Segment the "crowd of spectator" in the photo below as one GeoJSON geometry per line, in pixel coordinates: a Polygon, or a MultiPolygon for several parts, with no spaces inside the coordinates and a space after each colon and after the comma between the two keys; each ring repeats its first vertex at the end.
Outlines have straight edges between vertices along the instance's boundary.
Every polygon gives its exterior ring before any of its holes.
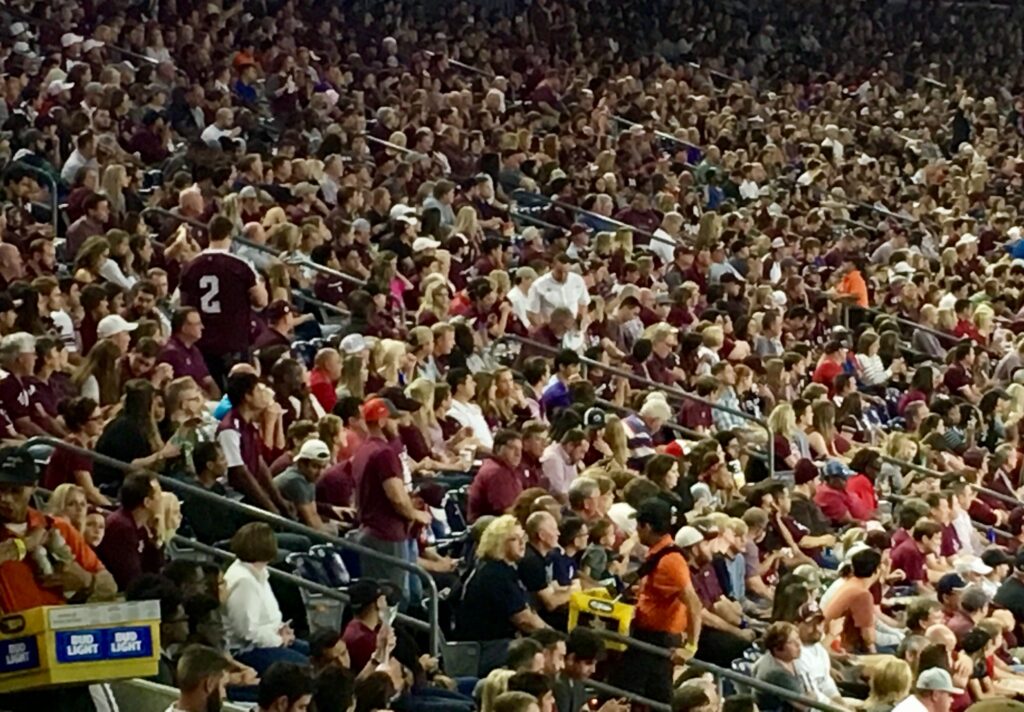
{"type": "MultiPolygon", "coordinates": [[[[292,0],[82,4],[61,0],[23,0],[0,8],[0,440],[0,613],[81,601],[160,600],[160,682],[179,688],[178,712],[210,712],[230,698],[272,712],[408,710],[614,712],[642,705],[590,687],[590,679],[677,710],[865,709],[874,712],[1009,710],[1024,693],[1024,458],[1024,183],[1021,8],[995,3],[849,0],[716,3],[554,0],[359,5],[292,0]],[[344,619],[326,625],[279,570],[303,574],[319,543],[343,537],[363,553],[330,560],[346,570],[344,619]],[[632,649],[571,620],[587,595],[630,604],[632,649]],[[442,639],[477,651],[470,673],[449,671],[421,630],[436,587],[442,639]],[[196,558],[178,534],[231,553],[231,563],[196,558]],[[245,513],[238,501],[302,526],[272,526],[245,513]]],[[[62,692],[64,709],[111,709],[107,694],[62,692]]]]}

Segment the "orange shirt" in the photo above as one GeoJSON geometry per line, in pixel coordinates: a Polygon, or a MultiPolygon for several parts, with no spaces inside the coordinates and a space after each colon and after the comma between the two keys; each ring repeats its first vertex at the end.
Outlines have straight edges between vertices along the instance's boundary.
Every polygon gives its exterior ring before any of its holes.
{"type": "MultiPolygon", "coordinates": [[[[61,605],[67,603],[59,590],[41,588],[38,584],[34,566],[28,557],[22,561],[10,561],[0,564],[0,611],[6,614],[46,605],[61,605]]],[[[30,508],[28,512],[27,522],[29,531],[48,525],[59,531],[73,554],[77,563],[90,573],[96,573],[105,569],[103,565],[78,531],[66,519],[49,517],[38,511],[30,508]]],[[[5,527],[0,527],[0,541],[16,537],[5,527]]]]}
{"type": "MultiPolygon", "coordinates": [[[[646,630],[680,634],[686,632],[688,620],[688,610],[680,598],[681,594],[691,583],[690,571],[682,553],[669,553],[660,560],[654,570],[642,579],[634,615],[634,624],[638,627],[646,630]]],[[[673,543],[670,535],[666,535],[649,549],[648,558],[673,543]]]]}
{"type": "Polygon", "coordinates": [[[858,270],[854,269],[844,276],[838,286],[838,291],[842,294],[846,294],[855,296],[857,305],[863,308],[867,308],[869,303],[867,287],[864,278],[858,270]]]}

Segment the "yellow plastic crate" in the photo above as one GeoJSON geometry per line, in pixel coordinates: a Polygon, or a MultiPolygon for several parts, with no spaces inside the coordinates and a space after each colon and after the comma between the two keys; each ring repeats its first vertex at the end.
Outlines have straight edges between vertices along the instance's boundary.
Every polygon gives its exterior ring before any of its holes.
{"type": "Polygon", "coordinates": [[[122,678],[148,677],[156,674],[160,652],[159,632],[160,608],[158,601],[136,601],[130,602],[38,607],[0,618],[0,694],[57,684],[94,682],[122,678]]]}
{"type": "MultiPolygon", "coordinates": [[[[634,612],[634,606],[623,602],[614,600],[605,588],[573,592],[570,597],[568,626],[569,632],[578,626],[605,629],[625,636],[629,634],[630,627],[634,612]]],[[[625,650],[625,645],[606,640],[606,645],[609,650],[625,650]]]]}

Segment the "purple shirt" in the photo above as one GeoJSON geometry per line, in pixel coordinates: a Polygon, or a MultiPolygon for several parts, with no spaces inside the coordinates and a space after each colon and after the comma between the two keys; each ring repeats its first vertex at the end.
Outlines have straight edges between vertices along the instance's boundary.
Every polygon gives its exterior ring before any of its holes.
{"type": "Polygon", "coordinates": [[[201,353],[196,345],[188,346],[183,343],[178,336],[172,336],[166,343],[158,358],[158,363],[168,363],[172,368],[175,378],[190,376],[200,385],[210,375],[201,353]]]}
{"type": "Polygon", "coordinates": [[[127,586],[144,573],[158,574],[163,564],[163,553],[145,527],[138,527],[131,513],[120,508],[106,517],[106,533],[97,550],[98,556],[113,576],[120,590],[124,591],[127,586]]]}
{"type": "Polygon", "coordinates": [[[692,577],[694,589],[704,606],[711,607],[713,603],[723,596],[724,594],[714,568],[710,563],[694,571],[692,577]]]}

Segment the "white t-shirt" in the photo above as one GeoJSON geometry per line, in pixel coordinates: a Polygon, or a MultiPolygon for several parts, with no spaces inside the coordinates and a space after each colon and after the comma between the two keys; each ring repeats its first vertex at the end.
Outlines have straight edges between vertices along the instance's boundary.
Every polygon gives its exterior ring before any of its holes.
{"type": "Polygon", "coordinates": [[[896,705],[890,712],[928,712],[928,708],[925,707],[915,695],[911,694],[910,696],[896,705]]]}
{"type": "Polygon", "coordinates": [[[471,403],[463,403],[453,400],[447,415],[455,420],[464,427],[469,427],[479,443],[484,447],[490,450],[493,446],[493,436],[491,430],[478,405],[471,403]]]}
{"type": "Polygon", "coordinates": [[[551,273],[547,273],[539,278],[532,284],[528,294],[529,311],[540,314],[546,318],[557,308],[562,307],[568,308],[575,318],[579,316],[580,308],[589,305],[591,299],[585,283],[581,275],[569,271],[564,282],[560,283],[555,280],[551,273]]]}
{"type": "Polygon", "coordinates": [[[658,256],[665,265],[671,264],[675,260],[674,249],[679,242],[660,227],[653,232],[654,236],[663,239],[651,239],[649,247],[651,252],[658,256]]]}
{"type": "Polygon", "coordinates": [[[820,702],[828,702],[841,695],[831,675],[831,665],[828,653],[820,643],[810,645],[802,644],[800,657],[795,661],[796,670],[811,683],[811,688],[820,702]]]}

